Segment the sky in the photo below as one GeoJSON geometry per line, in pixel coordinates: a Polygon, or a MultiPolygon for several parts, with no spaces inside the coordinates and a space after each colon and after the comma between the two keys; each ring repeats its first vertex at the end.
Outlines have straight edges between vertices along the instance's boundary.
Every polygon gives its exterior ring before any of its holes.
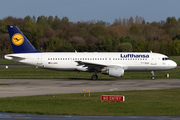
{"type": "Polygon", "coordinates": [[[27,16],[28,15],[32,17],[33,16],[37,17],[43,15],[48,17],[50,15],[54,17],[57,15],[60,19],[65,16],[69,18],[69,21],[73,22],[84,21],[97,20],[101,20],[105,22],[108,22],[112,24],[116,18],[122,18],[120,19],[126,18],[130,18],[131,16],[135,19],[135,16],[140,16],[144,18],[146,22],[151,22],[155,21],[158,22],[162,20],[166,20],[167,17],[175,17],[176,19],[180,18],[180,12],[179,10],[180,0],[0,0],[0,19],[3,19],[9,16],[12,16],[18,18],[23,18],[27,16]]]}

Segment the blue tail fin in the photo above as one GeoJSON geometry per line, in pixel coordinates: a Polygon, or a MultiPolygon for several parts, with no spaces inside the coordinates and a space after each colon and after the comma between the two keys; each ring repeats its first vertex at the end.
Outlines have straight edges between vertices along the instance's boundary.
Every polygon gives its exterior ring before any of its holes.
{"type": "Polygon", "coordinates": [[[10,39],[12,46],[14,54],[15,53],[30,53],[41,52],[37,50],[36,50],[32,44],[30,42],[18,28],[17,26],[13,25],[7,25],[9,33],[10,39]]]}

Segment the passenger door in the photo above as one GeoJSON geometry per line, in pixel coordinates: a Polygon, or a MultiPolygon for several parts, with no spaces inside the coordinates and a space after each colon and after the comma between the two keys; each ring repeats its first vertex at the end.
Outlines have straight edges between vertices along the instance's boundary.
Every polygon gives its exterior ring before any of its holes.
{"type": "Polygon", "coordinates": [[[37,66],[43,66],[42,59],[42,55],[37,55],[37,66]]]}
{"type": "Polygon", "coordinates": [[[151,65],[157,65],[156,55],[151,54],[151,65]]]}

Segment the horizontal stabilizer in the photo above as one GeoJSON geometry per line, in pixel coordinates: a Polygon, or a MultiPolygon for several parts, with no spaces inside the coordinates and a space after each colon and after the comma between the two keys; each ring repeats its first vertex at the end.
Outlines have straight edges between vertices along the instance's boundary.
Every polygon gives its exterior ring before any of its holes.
{"type": "Polygon", "coordinates": [[[4,58],[9,60],[14,59],[27,59],[23,56],[22,56],[14,54],[7,54],[9,55],[5,55],[4,58]]]}

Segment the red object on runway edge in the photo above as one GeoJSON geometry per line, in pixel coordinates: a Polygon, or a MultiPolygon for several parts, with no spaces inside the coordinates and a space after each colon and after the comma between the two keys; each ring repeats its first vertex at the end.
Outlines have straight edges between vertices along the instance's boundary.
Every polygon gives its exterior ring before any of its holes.
{"type": "Polygon", "coordinates": [[[113,95],[102,95],[101,97],[101,101],[125,101],[125,96],[121,96],[113,95]]]}

